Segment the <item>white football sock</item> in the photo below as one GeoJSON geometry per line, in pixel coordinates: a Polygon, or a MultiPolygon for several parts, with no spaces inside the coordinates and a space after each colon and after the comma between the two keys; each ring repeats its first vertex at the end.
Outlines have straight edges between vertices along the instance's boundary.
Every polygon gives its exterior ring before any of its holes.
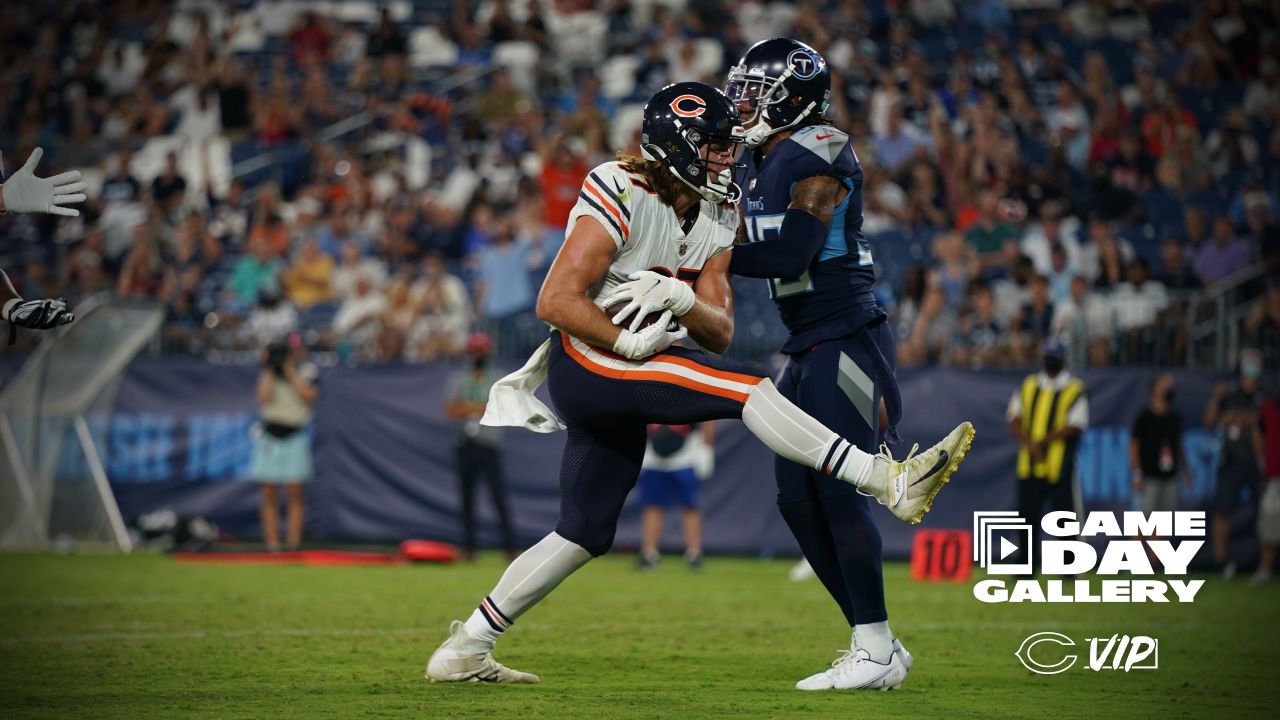
{"type": "Polygon", "coordinates": [[[810,416],[782,395],[768,378],[755,385],[743,407],[742,418],[747,427],[773,451],[788,460],[817,470],[862,488],[870,477],[874,457],[851,444],[810,416]]]}
{"type": "Polygon", "coordinates": [[[855,648],[866,650],[871,659],[879,664],[888,662],[893,651],[893,638],[886,620],[878,623],[860,624],[854,625],[854,644],[855,648]]]}
{"type": "Polygon", "coordinates": [[[483,650],[489,650],[501,635],[514,621],[548,594],[566,578],[593,558],[588,551],[552,532],[513,561],[490,594],[486,596],[465,623],[466,634],[480,644],[483,650]]]}

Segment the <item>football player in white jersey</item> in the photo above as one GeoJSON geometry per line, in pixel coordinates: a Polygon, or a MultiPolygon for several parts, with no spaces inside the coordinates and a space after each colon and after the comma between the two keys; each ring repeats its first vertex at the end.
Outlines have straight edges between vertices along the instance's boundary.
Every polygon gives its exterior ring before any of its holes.
{"type": "MultiPolygon", "coordinates": [[[[0,213],[44,213],[77,217],[80,210],[66,206],[83,202],[86,183],[81,181],[81,172],[73,170],[50,178],[35,177],[34,171],[43,154],[42,148],[36,148],[19,170],[0,184],[0,213]]],[[[13,287],[5,273],[0,269],[0,318],[10,323],[10,344],[15,338],[13,328],[19,326],[31,329],[44,330],[72,322],[75,316],[67,311],[65,302],[60,299],[40,299],[24,300],[13,287]]],[[[3,174],[3,161],[0,159],[0,174],[3,174]]]]}
{"type": "Polygon", "coordinates": [[[537,676],[508,668],[493,660],[492,648],[504,631],[573,572],[610,548],[624,501],[639,475],[649,423],[682,424],[737,417],[775,452],[851,484],[876,497],[904,519],[918,521],[939,481],[937,447],[900,464],[890,456],[865,454],[784,399],[763,372],[673,344],[687,336],[714,353],[724,352],[733,335],[732,293],[727,272],[738,222],[733,203],[741,193],[733,181],[733,163],[742,135],[737,109],[718,89],[688,81],[663,88],[646,103],[642,127],[643,157],[623,155],[590,171],[569,221],[567,238],[549,272],[538,299],[537,314],[556,329],[523,368],[493,385],[483,424],[516,425],[543,432],[568,429],[561,469],[561,515],[555,530],[515,560],[465,623],[454,621],[449,638],[431,655],[425,675],[433,681],[538,682],[537,676]],[[532,395],[546,379],[555,412],[532,395]]]}

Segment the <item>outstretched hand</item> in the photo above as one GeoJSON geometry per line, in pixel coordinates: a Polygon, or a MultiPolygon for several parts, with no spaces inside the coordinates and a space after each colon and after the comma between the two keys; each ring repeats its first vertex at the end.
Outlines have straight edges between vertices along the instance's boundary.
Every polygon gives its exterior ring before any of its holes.
{"type": "Polygon", "coordinates": [[[37,147],[32,152],[26,163],[0,186],[0,201],[5,212],[22,213],[46,213],[73,217],[79,215],[79,209],[64,206],[83,202],[86,197],[83,191],[88,187],[77,169],[48,178],[35,177],[34,171],[43,154],[43,149],[37,147]]]}

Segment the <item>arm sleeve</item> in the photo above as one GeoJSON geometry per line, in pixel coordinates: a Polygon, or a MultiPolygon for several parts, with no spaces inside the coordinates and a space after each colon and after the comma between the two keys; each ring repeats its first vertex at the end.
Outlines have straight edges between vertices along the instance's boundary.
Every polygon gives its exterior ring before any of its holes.
{"type": "Polygon", "coordinates": [[[802,275],[821,249],[827,232],[827,227],[818,218],[803,210],[793,208],[787,210],[777,237],[735,246],[730,263],[730,273],[746,277],[792,279],[802,275]]]}
{"type": "Polygon", "coordinates": [[[567,224],[566,235],[571,232],[579,217],[588,216],[598,221],[609,234],[619,249],[627,242],[632,220],[633,200],[630,181],[615,163],[607,163],[592,170],[584,180],[576,205],[571,210],[567,224]]]}
{"type": "Polygon", "coordinates": [[[1006,421],[1010,422],[1021,416],[1022,412],[1021,391],[1017,389],[1011,396],[1006,409],[1006,421]]]}
{"type": "Polygon", "coordinates": [[[1068,411],[1067,418],[1067,422],[1068,426],[1083,430],[1087,429],[1089,425],[1089,408],[1087,395],[1081,394],[1076,400],[1068,411]]]}

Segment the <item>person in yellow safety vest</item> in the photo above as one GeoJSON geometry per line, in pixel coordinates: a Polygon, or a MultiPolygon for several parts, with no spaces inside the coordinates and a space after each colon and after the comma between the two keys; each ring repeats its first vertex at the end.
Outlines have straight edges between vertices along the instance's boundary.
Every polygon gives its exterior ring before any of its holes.
{"type": "MultiPolygon", "coordinates": [[[[1088,425],[1088,398],[1083,382],[1065,369],[1066,348],[1060,340],[1050,339],[1044,345],[1042,371],[1027,376],[1008,402],[1007,416],[1012,434],[1020,441],[1017,462],[1017,507],[1020,516],[1039,529],[1046,499],[1054,511],[1081,511],[1075,476],[1075,458],[1079,439],[1088,425]]],[[[1038,566],[1039,556],[1037,551],[1034,558],[1038,566]]]]}

